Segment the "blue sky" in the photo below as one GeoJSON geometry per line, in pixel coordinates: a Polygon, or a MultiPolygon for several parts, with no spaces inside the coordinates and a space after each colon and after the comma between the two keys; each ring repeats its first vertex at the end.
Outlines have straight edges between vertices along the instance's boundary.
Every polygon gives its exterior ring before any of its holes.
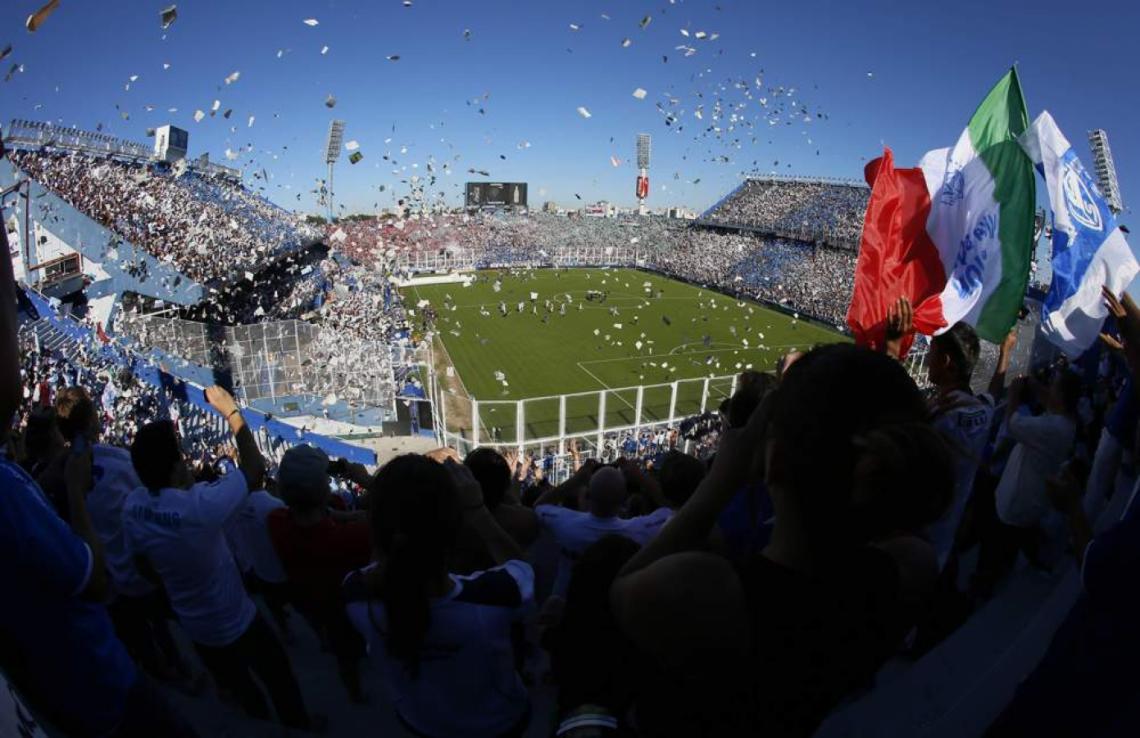
{"type": "Polygon", "coordinates": [[[1082,153],[1087,129],[1102,127],[1109,131],[1125,203],[1140,202],[1140,85],[1128,34],[1140,24],[1140,2],[1108,2],[1085,14],[1070,2],[760,2],[735,0],[526,2],[417,0],[407,9],[400,0],[183,0],[172,28],[163,33],[158,14],[168,1],[64,2],[34,35],[23,24],[42,0],[7,0],[0,11],[0,45],[14,45],[0,75],[16,62],[25,68],[0,87],[3,118],[26,117],[94,129],[141,141],[147,128],[170,122],[190,131],[190,153],[224,161],[226,148],[240,153],[233,165],[269,174],[268,196],[286,207],[315,212],[314,180],[324,176],[323,145],[330,118],[347,120],[346,140],[357,140],[365,159],[353,166],[343,157],[337,169],[338,198],[350,213],[391,205],[432,162],[448,204],[458,204],[470,168],[491,172],[491,179],[528,181],[532,205],[606,199],[625,205],[634,203],[633,145],[636,132],[653,134],[650,204],[707,208],[750,171],[861,178],[863,164],[890,144],[900,164],[914,164],[927,149],[951,145],[990,85],[1017,61],[1032,116],[1046,107],[1082,153]],[[732,132],[708,132],[718,97],[725,107],[722,129],[735,109],[740,118],[732,132]],[[194,110],[208,111],[217,98],[219,114],[194,123],[194,110]],[[668,126],[656,103],[677,118],[668,126]],[[227,86],[223,80],[235,70],[241,78],[227,86]],[[637,87],[648,91],[643,101],[631,95],[637,87]],[[338,101],[331,111],[324,102],[331,93],[338,101]],[[696,39],[697,30],[718,38],[696,39]]]}

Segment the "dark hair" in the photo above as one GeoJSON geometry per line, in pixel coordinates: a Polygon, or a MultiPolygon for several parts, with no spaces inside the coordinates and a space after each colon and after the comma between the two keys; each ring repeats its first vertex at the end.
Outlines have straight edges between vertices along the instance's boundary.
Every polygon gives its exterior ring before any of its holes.
{"type": "Polygon", "coordinates": [[[370,520],[374,543],[386,557],[381,577],[374,583],[373,591],[383,602],[387,616],[386,646],[389,654],[404,665],[414,679],[418,675],[423,643],[430,625],[430,605],[428,588],[432,580],[446,573],[448,560],[460,527],[460,512],[456,505],[452,480],[444,466],[423,456],[408,454],[397,457],[380,469],[370,486],[370,520]]]}
{"type": "Polygon", "coordinates": [[[774,398],[769,437],[777,442],[778,457],[773,458],[771,471],[796,499],[807,527],[838,542],[862,543],[893,531],[915,530],[938,519],[950,503],[953,489],[953,466],[949,450],[928,420],[927,406],[918,388],[900,364],[882,354],[850,344],[834,344],[812,350],[791,366],[774,398]]]}
{"type": "Polygon", "coordinates": [[[671,450],[665,456],[661,463],[658,478],[663,495],[672,507],[679,508],[686,502],[696,489],[705,475],[705,467],[703,463],[694,457],[677,450],[671,450]]]}
{"type": "Polygon", "coordinates": [[[171,420],[160,420],[148,424],[139,429],[130,448],[132,464],[138,477],[146,487],[152,491],[156,491],[169,484],[173,470],[182,459],[182,455],[174,424],[171,420]]]}
{"type": "Polygon", "coordinates": [[[56,397],[55,406],[60,432],[69,441],[88,430],[93,424],[97,416],[95,406],[86,390],[80,386],[66,388],[60,391],[56,397]]]}
{"type": "Polygon", "coordinates": [[[481,487],[485,506],[490,510],[494,510],[502,501],[511,483],[511,473],[509,465],[502,455],[490,447],[480,447],[470,452],[464,460],[464,465],[469,468],[481,487]]]}
{"type": "Polygon", "coordinates": [[[728,399],[727,413],[728,423],[731,428],[739,428],[745,426],[753,412],[759,405],[767,393],[775,386],[776,382],[773,376],[750,370],[739,374],[739,385],[737,391],[728,399]]]}
{"type": "Polygon", "coordinates": [[[932,344],[949,357],[954,367],[956,378],[963,383],[968,383],[972,375],[980,354],[980,344],[975,330],[968,324],[961,322],[955,324],[948,330],[932,339],[932,344]]]}

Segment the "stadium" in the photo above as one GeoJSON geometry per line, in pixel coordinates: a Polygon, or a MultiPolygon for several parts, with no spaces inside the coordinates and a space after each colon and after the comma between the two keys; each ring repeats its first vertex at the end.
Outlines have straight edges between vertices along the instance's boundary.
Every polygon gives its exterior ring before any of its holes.
{"type": "Polygon", "coordinates": [[[11,199],[25,193],[27,208],[14,208],[9,231],[19,246],[25,275],[42,297],[61,300],[62,313],[125,349],[165,361],[173,377],[201,385],[226,377],[247,404],[277,422],[307,429],[336,428],[336,438],[423,435],[464,450],[485,444],[540,458],[557,474],[566,474],[569,441],[611,456],[619,446],[696,426],[734,392],[740,371],[770,371],[784,353],[844,338],[842,325],[854,267],[855,241],[868,190],[852,183],[788,178],[749,179],[694,222],[655,216],[569,218],[517,211],[481,195],[482,207],[459,213],[416,213],[407,218],[340,221],[318,231],[243,188],[240,172],[208,162],[166,164],[171,153],[85,131],[14,120],[5,141],[11,151],[3,181],[11,199]],[[196,241],[205,231],[197,206],[238,228],[233,236],[196,241]],[[112,224],[103,215],[115,203],[130,203],[133,214],[112,224]],[[168,203],[188,195],[195,206],[171,212],[168,203]],[[88,272],[99,263],[102,280],[80,275],[80,259],[88,272]]]}
{"type": "MultiPolygon", "coordinates": [[[[5,415],[0,520],[14,605],[0,611],[0,734],[57,737],[384,735],[441,738],[660,738],[722,736],[987,738],[1135,734],[1134,603],[1122,594],[1139,571],[1136,372],[1140,372],[1140,308],[1127,292],[1140,267],[1126,240],[1125,208],[1105,130],[1089,133],[1090,157],[1067,141],[1048,112],[1031,121],[1016,66],[999,78],[949,149],[906,138],[895,121],[882,130],[928,152],[906,169],[869,126],[871,97],[844,76],[842,95],[804,70],[799,85],[777,77],[802,48],[761,65],[730,33],[766,20],[751,6],[670,4],[567,23],[548,6],[481,9],[510,31],[499,39],[476,17],[404,2],[281,21],[243,7],[160,9],[162,61],[115,82],[111,124],[61,84],[75,115],[43,97],[46,38],[58,27],[77,49],[101,19],[47,0],[28,17],[5,82],[26,93],[0,128],[0,217],[9,254],[0,273],[0,409],[5,415]],[[248,65],[188,98],[207,68],[249,50],[248,65]],[[222,11],[253,24],[274,48],[240,49],[222,11]],[[583,93],[627,84],[626,73],[647,80],[610,103],[583,93]],[[564,39],[509,16],[558,22],[564,39]],[[443,15],[461,19],[456,39],[435,28],[443,15]],[[581,101],[546,85],[564,77],[581,101]]],[[[133,21],[116,14],[115,34],[134,39],[133,21]]],[[[868,89],[891,71],[855,75],[868,89]]],[[[76,68],[76,87],[105,72],[76,68]]]]}

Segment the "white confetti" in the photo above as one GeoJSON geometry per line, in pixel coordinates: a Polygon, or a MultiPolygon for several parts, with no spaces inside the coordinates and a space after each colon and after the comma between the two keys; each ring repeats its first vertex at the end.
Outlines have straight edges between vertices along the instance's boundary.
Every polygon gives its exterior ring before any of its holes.
{"type": "Polygon", "coordinates": [[[636,88],[632,94],[636,99],[640,100],[644,99],[647,95],[647,91],[642,88],[636,88]]]}
{"type": "Polygon", "coordinates": [[[319,25],[319,21],[314,18],[304,19],[303,23],[308,26],[313,27],[319,25]]]}
{"type": "Polygon", "coordinates": [[[583,106],[579,106],[577,109],[578,114],[585,119],[588,119],[592,116],[589,110],[583,106]]]}

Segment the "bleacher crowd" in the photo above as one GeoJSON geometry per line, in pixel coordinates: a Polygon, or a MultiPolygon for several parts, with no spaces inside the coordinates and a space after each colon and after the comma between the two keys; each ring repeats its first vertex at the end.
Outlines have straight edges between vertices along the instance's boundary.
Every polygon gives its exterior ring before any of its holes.
{"type": "Polygon", "coordinates": [[[157,164],[142,164],[72,152],[14,150],[10,155],[12,162],[26,174],[89,217],[163,261],[169,261],[189,277],[205,284],[224,284],[242,276],[245,271],[257,271],[277,257],[316,239],[317,232],[286,212],[236,183],[188,170],[162,169],[157,164]]]}
{"type": "Polygon", "coordinates": [[[750,178],[701,219],[708,222],[731,227],[755,229],[767,234],[814,241],[823,241],[848,248],[857,248],[870,193],[868,187],[855,183],[848,184],[804,179],[776,179],[750,178]]]}
{"type": "MultiPolygon", "coordinates": [[[[970,391],[979,340],[964,324],[932,340],[929,359],[930,396],[924,396],[896,358],[910,327],[905,303],[893,312],[885,353],[839,343],[786,358],[775,375],[747,372],[717,415],[695,419],[682,433],[619,439],[603,461],[579,455],[568,481],[532,480],[534,466],[487,449],[400,455],[374,471],[331,459],[313,446],[291,447],[272,473],[231,395],[214,386],[206,398],[229,428],[229,450],[195,464],[198,449],[167,404],[84,355],[48,355],[19,338],[14,279],[6,259],[0,267],[0,413],[8,446],[1,464],[0,529],[11,606],[0,609],[0,653],[4,674],[47,725],[68,736],[191,736],[195,717],[176,710],[161,682],[197,690],[211,680],[235,711],[300,730],[328,730],[337,724],[299,685],[286,644],[285,614],[295,611],[329,648],[326,667],[360,709],[391,711],[411,734],[422,736],[522,736],[533,723],[561,736],[811,735],[829,714],[870,689],[887,660],[921,655],[949,636],[1004,585],[1020,558],[1045,571],[1073,556],[1083,561],[1083,593],[1041,664],[990,729],[990,735],[1101,735],[1110,727],[1135,726],[1131,578],[1137,575],[1137,511],[1123,504],[1133,491],[1137,412],[1131,379],[1140,368],[1140,307],[1105,296],[1122,334],[1114,354],[1083,370],[1056,362],[1007,383],[1009,340],[986,394],[970,391]],[[672,449],[686,433],[716,447],[709,463],[672,449]],[[366,669],[383,675],[386,698],[366,706],[360,678],[366,669]],[[623,458],[644,446],[655,454],[650,471],[623,458]],[[536,712],[535,693],[554,692],[554,716],[536,712]]],[[[783,245],[742,243],[780,264],[783,245]]],[[[737,262],[721,267],[724,279],[749,279],[737,262]]]]}
{"type": "Polygon", "coordinates": [[[508,216],[436,215],[390,222],[367,220],[330,225],[327,239],[330,245],[367,264],[378,263],[400,274],[414,269],[459,268],[566,266],[617,264],[644,266],[687,281],[711,286],[728,293],[777,304],[838,326],[843,326],[854,277],[856,251],[740,230],[692,227],[662,218],[572,218],[535,214],[524,217],[508,216]]]}

